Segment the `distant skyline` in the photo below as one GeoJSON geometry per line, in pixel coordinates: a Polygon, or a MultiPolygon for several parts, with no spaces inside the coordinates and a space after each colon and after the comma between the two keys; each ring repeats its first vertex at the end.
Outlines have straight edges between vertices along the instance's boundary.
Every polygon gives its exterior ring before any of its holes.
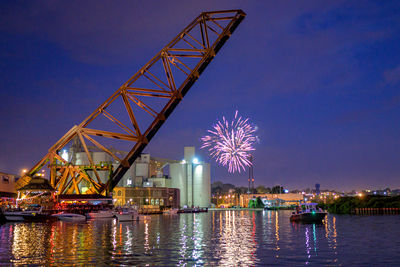
{"type": "Polygon", "coordinates": [[[202,11],[230,9],[243,9],[248,15],[144,151],[154,156],[175,159],[183,159],[183,146],[195,146],[201,161],[211,162],[211,180],[247,186],[247,173],[231,174],[223,167],[216,164],[201,147],[201,138],[210,126],[225,115],[230,116],[237,110],[258,126],[259,143],[254,154],[254,172],[256,184],[270,186],[281,184],[291,189],[310,188],[319,182],[322,189],[350,190],[357,189],[400,188],[400,1],[201,1],[160,1],[138,2],[82,1],[1,1],[0,6],[0,113],[0,171],[18,174],[24,168],[31,168],[62,135],[85,118],[202,11]]]}

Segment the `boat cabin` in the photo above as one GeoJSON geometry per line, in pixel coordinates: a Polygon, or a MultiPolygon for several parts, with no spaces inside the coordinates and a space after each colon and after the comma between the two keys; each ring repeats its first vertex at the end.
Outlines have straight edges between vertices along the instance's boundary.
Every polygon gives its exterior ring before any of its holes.
{"type": "Polygon", "coordinates": [[[304,206],[305,208],[303,210],[304,212],[308,212],[317,211],[317,205],[319,204],[315,203],[305,203],[304,206]]]}
{"type": "Polygon", "coordinates": [[[296,208],[296,212],[297,214],[302,213],[313,213],[323,211],[319,208],[317,208],[318,203],[305,203],[298,206],[296,208]]]}

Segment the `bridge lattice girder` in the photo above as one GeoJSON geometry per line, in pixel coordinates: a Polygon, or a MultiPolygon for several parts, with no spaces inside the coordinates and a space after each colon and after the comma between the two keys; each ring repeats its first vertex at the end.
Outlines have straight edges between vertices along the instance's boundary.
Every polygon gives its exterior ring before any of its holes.
{"type": "Polygon", "coordinates": [[[50,182],[57,190],[59,194],[68,193],[80,194],[79,184],[84,181],[89,185],[89,190],[85,193],[108,193],[113,189],[141,153],[188,91],[196,81],[246,15],[242,10],[226,10],[228,11],[203,12],[185,28],[167,45],[138,71],[81,123],[73,127],[49,149],[47,154],[17,182],[17,189],[28,183],[34,175],[47,165],[50,170],[50,182]],[[59,152],[73,140],[79,140],[89,163],[85,165],[78,165],[61,157],[59,152]],[[123,158],[97,139],[98,137],[122,140],[133,143],[133,147],[123,158]],[[94,162],[88,143],[111,156],[119,165],[114,171],[112,165],[102,166],[94,162]],[[94,121],[100,117],[106,119],[121,131],[107,129],[94,129],[94,121]],[[118,100],[122,104],[129,120],[124,121],[121,116],[121,112],[113,115],[110,109],[111,105],[118,104],[118,100]],[[108,181],[104,183],[99,173],[105,171],[110,173],[108,181]],[[150,118],[142,119],[144,117],[137,114],[139,109],[150,118]]]}

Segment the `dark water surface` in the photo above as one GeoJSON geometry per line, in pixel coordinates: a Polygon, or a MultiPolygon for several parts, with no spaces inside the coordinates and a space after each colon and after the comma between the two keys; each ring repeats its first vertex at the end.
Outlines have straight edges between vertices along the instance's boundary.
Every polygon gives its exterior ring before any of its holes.
{"type": "Polygon", "coordinates": [[[94,265],[103,266],[107,265],[170,266],[176,265],[191,266],[218,266],[288,265],[292,266],[303,265],[360,266],[370,265],[379,266],[400,266],[400,216],[367,216],[329,215],[325,223],[318,225],[313,224],[303,225],[289,222],[290,211],[211,211],[207,213],[172,215],[154,215],[150,220],[131,223],[119,223],[115,220],[94,220],[78,223],[69,222],[39,223],[7,223],[0,226],[0,265],[65,265],[94,265]]]}

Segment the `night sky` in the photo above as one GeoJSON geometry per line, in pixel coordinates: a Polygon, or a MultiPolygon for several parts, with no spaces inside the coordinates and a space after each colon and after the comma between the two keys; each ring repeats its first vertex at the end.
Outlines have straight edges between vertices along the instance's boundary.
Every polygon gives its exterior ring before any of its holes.
{"type": "Polygon", "coordinates": [[[236,109],[257,125],[260,143],[256,145],[254,172],[257,185],[262,184],[269,186],[281,184],[291,189],[313,187],[318,181],[323,189],[400,188],[400,1],[133,1],[0,1],[0,115],[0,171],[18,174],[22,168],[31,168],[65,132],[85,118],[202,11],[243,8],[247,16],[145,150],[155,156],[182,160],[184,146],[196,146],[200,159],[211,163],[212,180],[247,185],[247,174],[229,174],[225,168],[219,167],[200,148],[200,137],[222,116],[232,117],[236,109]]]}

